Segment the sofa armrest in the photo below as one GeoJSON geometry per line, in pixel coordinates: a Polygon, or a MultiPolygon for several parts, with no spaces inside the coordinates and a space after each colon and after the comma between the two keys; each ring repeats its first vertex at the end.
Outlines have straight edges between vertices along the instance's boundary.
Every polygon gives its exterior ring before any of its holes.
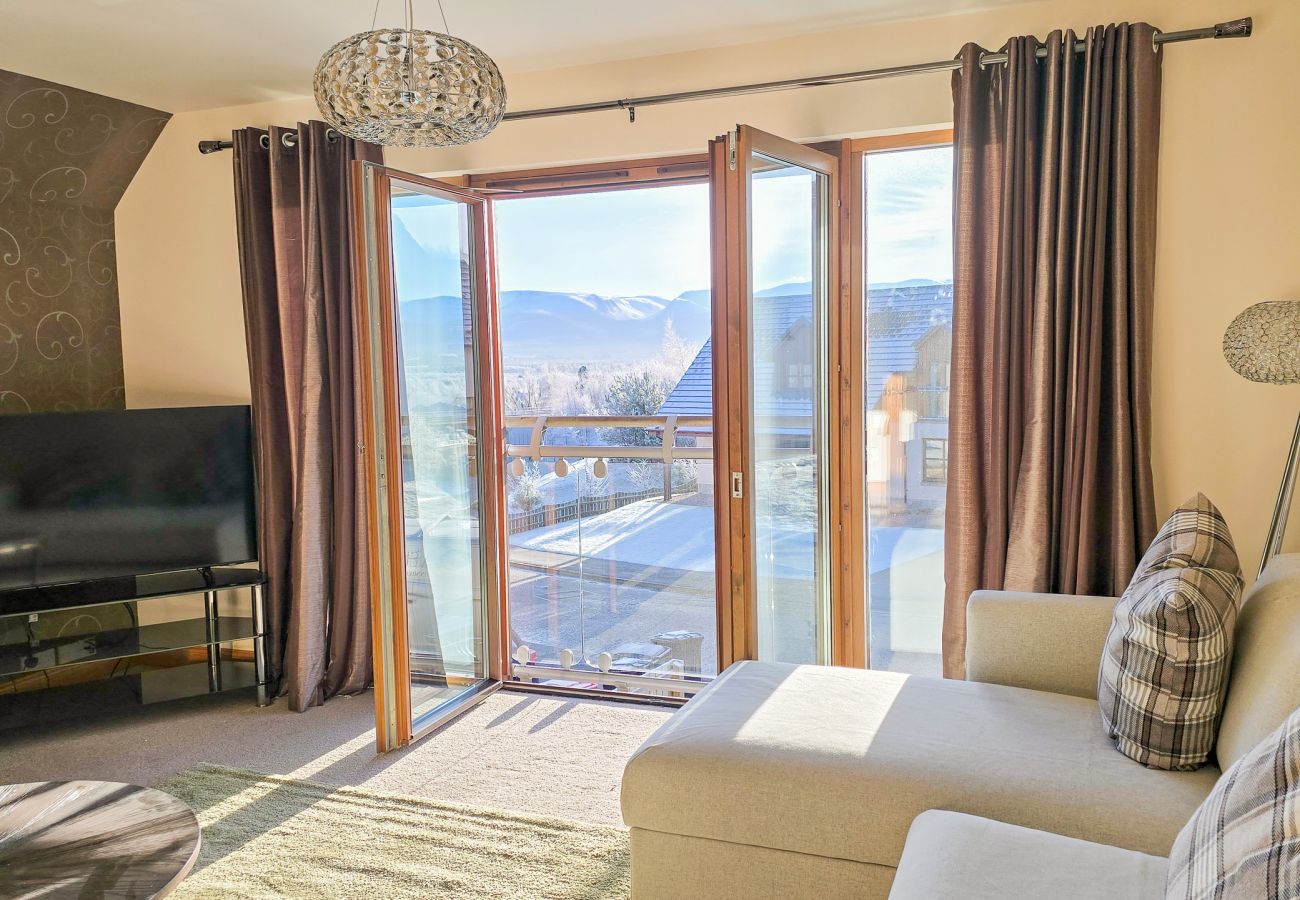
{"type": "Polygon", "coordinates": [[[967,680],[1007,685],[1095,699],[1100,660],[1117,599],[1104,597],[999,591],[975,591],[969,598],[967,612],[967,680]]]}

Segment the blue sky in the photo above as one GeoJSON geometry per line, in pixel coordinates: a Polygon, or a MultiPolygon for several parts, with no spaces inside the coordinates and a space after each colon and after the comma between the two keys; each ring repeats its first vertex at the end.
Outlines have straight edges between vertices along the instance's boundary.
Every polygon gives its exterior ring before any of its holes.
{"type": "MultiPolygon", "coordinates": [[[[611,296],[655,295],[668,298],[710,286],[708,185],[696,184],[565,196],[503,199],[495,203],[500,289],[587,292],[611,296]]],[[[865,175],[868,216],[867,261],[869,282],[878,283],[920,278],[951,280],[951,149],[939,147],[869,155],[865,175]]],[[[754,252],[757,289],[809,279],[811,187],[807,176],[780,171],[760,178],[754,189],[754,252]]],[[[396,200],[394,214],[418,245],[403,251],[400,239],[397,255],[399,294],[403,299],[459,293],[459,252],[463,225],[455,205],[429,196],[396,200]]]]}
{"type": "Polygon", "coordinates": [[[696,184],[566,196],[501,200],[496,203],[498,274],[501,290],[537,290],[583,292],[614,296],[652,295],[672,298],[684,291],[709,288],[710,254],[708,185],[696,184]]]}
{"type": "Polygon", "coordinates": [[[460,256],[466,233],[463,210],[454,202],[431,196],[412,194],[393,198],[394,251],[398,298],[403,301],[435,296],[458,296],[460,292],[460,256]]]}
{"type": "Polygon", "coordinates": [[[867,156],[864,184],[867,197],[867,277],[871,283],[888,283],[914,278],[948,281],[952,280],[952,151],[949,145],[922,149],[874,153],[867,156]]]}

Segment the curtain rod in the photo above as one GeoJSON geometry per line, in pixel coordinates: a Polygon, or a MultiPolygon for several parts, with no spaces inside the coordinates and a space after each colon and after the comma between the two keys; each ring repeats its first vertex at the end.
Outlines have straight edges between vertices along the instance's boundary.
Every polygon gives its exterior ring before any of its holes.
{"type": "MultiPolygon", "coordinates": [[[[233,142],[228,140],[224,141],[214,140],[204,140],[198,142],[198,149],[201,154],[208,154],[233,148],[233,142]]],[[[298,139],[296,131],[285,131],[281,136],[281,144],[286,148],[291,149],[296,146],[298,139]]],[[[337,142],[342,135],[332,127],[326,130],[326,138],[331,143],[337,142]]],[[[268,150],[270,149],[270,133],[261,135],[259,142],[262,148],[268,150]]]]}
{"type": "MultiPolygon", "coordinates": [[[[505,122],[602,111],[625,110],[634,122],[636,108],[705,99],[867,81],[921,73],[958,70],[962,64],[958,59],[945,60],[805,78],[746,84],[724,87],[508,112],[504,116],[505,122]]],[[[1154,46],[1207,39],[1242,38],[1252,36],[1253,22],[1250,16],[1201,28],[1170,32],[1157,32],[1153,38],[1154,46]]],[[[231,148],[231,141],[199,141],[199,152],[210,153],[231,148]]],[[[1006,53],[985,53],[980,56],[980,65],[1007,63],[1008,57],[1006,53]]],[[[1081,41],[1075,44],[1075,52],[1082,52],[1087,45],[1081,41]]],[[[1047,56],[1046,48],[1040,48],[1036,54],[1040,59],[1047,56]]]]}

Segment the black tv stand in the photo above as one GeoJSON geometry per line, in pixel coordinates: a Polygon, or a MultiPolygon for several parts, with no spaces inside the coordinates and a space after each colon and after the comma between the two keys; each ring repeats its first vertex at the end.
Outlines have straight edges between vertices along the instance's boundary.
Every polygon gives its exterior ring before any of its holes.
{"type": "Polygon", "coordinates": [[[0,642],[0,679],[93,662],[118,661],[129,671],[133,660],[174,651],[205,649],[208,689],[215,692],[235,687],[255,686],[258,706],[269,704],[264,593],[265,577],[258,569],[219,566],[145,575],[0,591],[0,619],[26,617],[25,638],[0,642]],[[70,610],[83,610],[93,619],[93,608],[124,604],[130,612],[130,624],[81,634],[37,636],[35,627],[43,615],[70,610]],[[140,625],[135,604],[155,599],[198,594],[203,596],[203,616],[140,625]],[[251,641],[253,649],[251,678],[236,678],[237,671],[223,657],[222,648],[239,641],[251,641]],[[220,592],[248,588],[252,596],[249,616],[221,616],[217,607],[220,592]]]}

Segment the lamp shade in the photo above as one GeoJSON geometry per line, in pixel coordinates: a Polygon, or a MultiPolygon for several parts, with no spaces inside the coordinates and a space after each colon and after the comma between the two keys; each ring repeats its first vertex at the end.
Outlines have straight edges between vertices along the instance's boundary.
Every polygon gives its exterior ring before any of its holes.
{"type": "Polygon", "coordinates": [[[1226,329],[1223,339],[1223,353],[1230,367],[1242,377],[1254,382],[1278,384],[1300,384],[1300,300],[1263,302],[1252,305],[1237,316],[1226,329]]]}

